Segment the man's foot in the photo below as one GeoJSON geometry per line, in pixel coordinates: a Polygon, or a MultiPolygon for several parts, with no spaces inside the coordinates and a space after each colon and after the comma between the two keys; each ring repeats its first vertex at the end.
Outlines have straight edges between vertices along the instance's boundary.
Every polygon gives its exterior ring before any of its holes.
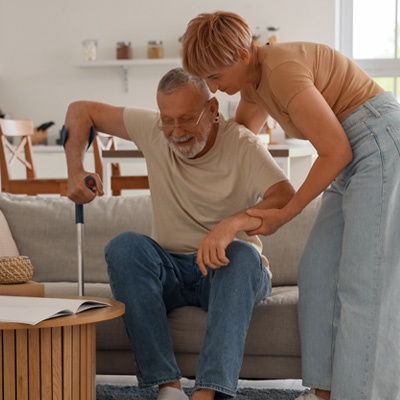
{"type": "Polygon", "coordinates": [[[173,387],[167,386],[164,387],[159,389],[157,400],[189,400],[189,399],[183,391],[179,389],[173,387]]]}
{"type": "MultiPolygon", "coordinates": [[[[322,397],[317,396],[315,389],[306,389],[298,398],[297,396],[296,400],[324,400],[326,396],[322,397]]],[[[330,398],[329,393],[330,392],[323,392],[326,393],[328,397],[326,397],[328,399],[330,398]]]]}

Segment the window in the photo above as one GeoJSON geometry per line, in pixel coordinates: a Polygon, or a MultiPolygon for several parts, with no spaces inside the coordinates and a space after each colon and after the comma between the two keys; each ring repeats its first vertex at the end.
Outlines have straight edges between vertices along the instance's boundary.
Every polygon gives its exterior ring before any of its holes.
{"type": "Polygon", "coordinates": [[[338,36],[338,44],[339,50],[352,59],[378,82],[385,90],[392,91],[400,101],[400,0],[338,0],[338,19],[339,23],[338,36]]]}

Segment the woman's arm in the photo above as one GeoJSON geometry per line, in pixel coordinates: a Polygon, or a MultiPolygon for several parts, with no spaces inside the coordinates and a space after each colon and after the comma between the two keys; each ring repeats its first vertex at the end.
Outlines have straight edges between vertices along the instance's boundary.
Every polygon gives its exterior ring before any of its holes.
{"type": "Polygon", "coordinates": [[[293,122],[299,130],[313,145],[317,151],[318,156],[303,183],[296,194],[286,206],[277,212],[260,212],[256,210],[248,210],[249,215],[263,218],[263,225],[258,229],[248,233],[252,234],[262,234],[267,235],[273,233],[281,226],[289,221],[302,211],[311,201],[325,190],[341,171],[352,159],[352,150],[346,134],[337,118],[319,91],[313,86],[302,91],[293,98],[289,104],[288,111],[293,122]]]}
{"type": "Polygon", "coordinates": [[[257,135],[263,127],[266,122],[268,115],[268,113],[261,107],[258,104],[249,102],[241,98],[241,99],[236,110],[235,120],[236,122],[246,126],[249,129],[257,135]]]}

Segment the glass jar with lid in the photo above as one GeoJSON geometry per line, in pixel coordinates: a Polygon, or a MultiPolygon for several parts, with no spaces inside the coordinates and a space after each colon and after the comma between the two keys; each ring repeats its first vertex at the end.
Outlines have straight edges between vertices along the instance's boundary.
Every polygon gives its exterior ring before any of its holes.
{"type": "Polygon", "coordinates": [[[125,59],[132,59],[132,51],[131,42],[121,41],[122,42],[117,42],[116,51],[116,58],[120,60],[125,59]]]}
{"type": "Polygon", "coordinates": [[[268,41],[269,43],[273,43],[278,42],[278,35],[279,27],[269,26],[268,28],[267,26],[268,36],[268,41]]]}
{"type": "Polygon", "coordinates": [[[82,41],[83,49],[83,56],[85,61],[95,61],[97,56],[97,40],[93,39],[87,39],[82,41]]]}
{"type": "Polygon", "coordinates": [[[164,42],[155,40],[150,40],[152,41],[148,41],[147,50],[147,57],[150,59],[157,59],[165,57],[164,56],[164,52],[163,43],[164,42]]]}

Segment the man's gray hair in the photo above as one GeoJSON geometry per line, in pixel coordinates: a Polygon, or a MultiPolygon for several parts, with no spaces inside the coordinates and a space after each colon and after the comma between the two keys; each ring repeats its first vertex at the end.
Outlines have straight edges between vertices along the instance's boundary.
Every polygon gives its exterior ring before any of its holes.
{"type": "Polygon", "coordinates": [[[194,85],[198,88],[199,92],[204,94],[207,99],[210,97],[210,93],[206,83],[202,78],[194,76],[189,74],[182,68],[175,68],[166,73],[161,79],[159,83],[157,88],[157,92],[161,92],[166,94],[170,94],[174,92],[182,87],[189,85],[194,85]]]}

